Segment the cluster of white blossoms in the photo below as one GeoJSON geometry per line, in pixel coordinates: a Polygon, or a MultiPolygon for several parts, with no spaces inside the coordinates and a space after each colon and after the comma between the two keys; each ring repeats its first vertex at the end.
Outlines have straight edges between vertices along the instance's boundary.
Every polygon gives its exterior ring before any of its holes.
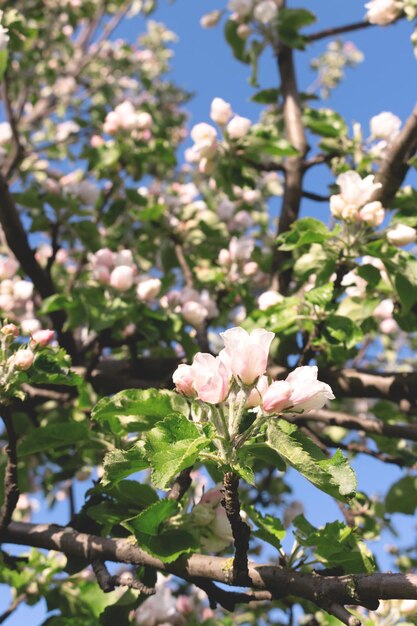
{"type": "Polygon", "coordinates": [[[160,302],[162,307],[172,311],[179,315],[190,325],[198,329],[208,321],[216,317],[219,313],[216,303],[211,297],[207,290],[198,291],[189,287],[185,287],[180,290],[171,290],[161,298],[160,302]]]}
{"type": "Polygon", "coordinates": [[[265,25],[273,22],[277,18],[280,3],[279,0],[230,0],[228,4],[228,8],[232,13],[231,19],[240,22],[246,22],[252,20],[252,19],[265,25]]]}
{"type": "MultiPolygon", "coordinates": [[[[192,127],[190,135],[195,144],[185,152],[186,161],[193,163],[198,163],[199,171],[203,173],[210,173],[213,168],[213,160],[219,149],[219,139],[217,131],[215,127],[209,124],[202,122],[192,127]]],[[[221,129],[225,140],[229,140],[233,142],[241,140],[246,137],[250,130],[252,125],[251,120],[234,113],[230,104],[222,99],[217,97],[211,103],[210,117],[221,129]]]]}
{"type": "Polygon", "coordinates": [[[340,189],[340,194],[330,196],[330,208],[331,212],[336,218],[341,219],[349,223],[354,222],[363,222],[372,227],[378,226],[383,222],[385,215],[385,211],[380,201],[369,202],[374,192],[381,187],[381,183],[374,183],[374,175],[369,175],[363,179],[357,172],[351,170],[343,173],[338,176],[336,182],[340,189]]]}
{"type": "Polygon", "coordinates": [[[153,123],[152,117],[147,111],[137,111],[130,101],[125,101],[115,107],[115,109],[107,114],[103,126],[103,132],[111,135],[115,135],[120,131],[133,131],[137,130],[142,131],[150,129],[153,123]]]}
{"type": "Polygon", "coordinates": [[[156,298],[161,288],[161,282],[159,278],[143,275],[139,275],[138,268],[134,262],[132,253],[129,249],[124,249],[117,252],[113,252],[107,248],[102,248],[90,256],[90,263],[93,279],[103,285],[108,285],[120,292],[124,292],[130,290],[134,285],[136,288],[136,294],[139,301],[146,302],[150,302],[156,298]]]}
{"type": "MultiPolygon", "coordinates": [[[[158,573],[155,588],[155,594],[149,597],[140,605],[135,614],[133,623],[139,626],[184,626],[187,624],[201,624],[214,617],[214,611],[208,607],[205,594],[199,588],[193,588],[189,595],[175,595],[171,577],[158,573]]],[[[122,577],[126,576],[129,580],[133,579],[131,572],[125,572],[122,577]]]]}
{"type": "Polygon", "coordinates": [[[81,170],[77,170],[59,178],[59,184],[51,185],[50,191],[55,190],[58,194],[60,190],[65,194],[69,194],[74,196],[82,203],[88,205],[94,205],[100,196],[100,189],[96,184],[82,178],[83,174],[81,170]]]}
{"type": "Polygon", "coordinates": [[[233,237],[230,241],[228,249],[221,249],[218,256],[218,262],[225,274],[225,276],[229,282],[240,282],[242,278],[251,278],[254,284],[263,284],[267,279],[265,274],[261,271],[257,262],[250,259],[255,248],[255,240],[251,237],[243,237],[241,238],[233,237]]]}
{"type": "Polygon", "coordinates": [[[382,26],[385,26],[395,21],[404,9],[404,2],[396,0],[372,0],[364,5],[367,10],[365,17],[370,23],[382,26]]]}

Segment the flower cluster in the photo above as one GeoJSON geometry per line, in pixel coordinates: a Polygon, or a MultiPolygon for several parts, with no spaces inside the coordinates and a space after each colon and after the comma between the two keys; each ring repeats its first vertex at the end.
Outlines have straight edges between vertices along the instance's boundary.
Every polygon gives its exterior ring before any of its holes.
{"type": "MultiPolygon", "coordinates": [[[[195,125],[191,130],[191,137],[195,144],[186,151],[185,157],[188,162],[193,163],[198,163],[199,171],[203,173],[210,173],[213,168],[213,160],[219,149],[219,139],[216,128],[209,124],[203,122],[195,125]]],[[[213,100],[211,105],[210,116],[213,121],[218,124],[226,140],[233,142],[241,140],[247,136],[251,128],[252,124],[250,120],[234,113],[230,104],[222,99],[217,97],[213,100]]]]}
{"type": "Polygon", "coordinates": [[[363,179],[357,172],[350,170],[339,175],[336,181],[340,189],[340,194],[330,196],[330,208],[331,212],[334,216],[347,222],[362,222],[370,226],[378,226],[384,221],[385,211],[380,201],[369,202],[374,192],[381,187],[381,183],[374,183],[374,175],[369,175],[363,179]]]}
{"type": "Polygon", "coordinates": [[[349,67],[353,68],[364,60],[364,55],[352,41],[344,42],[337,40],[329,43],[324,53],[319,56],[312,59],[310,64],[312,68],[318,72],[318,77],[313,86],[320,88],[322,97],[327,98],[331,89],[335,89],[344,77],[345,68],[349,67]]]}
{"type": "Polygon", "coordinates": [[[169,309],[182,316],[186,322],[195,328],[200,328],[206,322],[216,317],[219,313],[217,306],[207,290],[198,291],[188,287],[186,287],[181,290],[173,290],[169,292],[161,298],[161,307],[169,309]]]}
{"type": "MultiPolygon", "coordinates": [[[[107,114],[103,126],[103,132],[113,136],[120,131],[141,131],[148,130],[151,128],[153,121],[151,115],[145,111],[136,111],[134,105],[129,101],[125,101],[115,107],[115,109],[107,114]]],[[[145,136],[141,135],[141,138],[149,138],[150,134],[145,136]]]]}
{"type": "Polygon", "coordinates": [[[400,132],[401,124],[401,119],[391,112],[385,111],[377,115],[372,117],[370,121],[370,128],[371,134],[369,141],[377,142],[371,145],[370,152],[371,155],[376,158],[382,158],[385,154],[387,149],[396,138],[400,132]]]}
{"type": "Polygon", "coordinates": [[[143,302],[148,302],[154,299],[159,293],[161,287],[161,283],[160,279],[144,275],[138,276],[138,269],[134,262],[132,253],[129,249],[124,249],[114,253],[109,248],[103,248],[94,253],[90,258],[93,278],[103,285],[109,285],[118,291],[122,292],[130,290],[136,284],[136,293],[139,300],[143,302]]]}
{"type": "Polygon", "coordinates": [[[274,337],[274,333],[261,329],[254,329],[250,334],[239,326],[221,333],[225,346],[216,357],[206,353],[196,353],[192,365],[181,364],[174,373],[173,380],[177,391],[189,398],[193,398],[209,405],[217,405],[218,411],[209,412],[220,435],[230,439],[237,435],[244,410],[256,407],[257,417],[255,421],[255,428],[270,416],[279,414],[285,411],[304,412],[319,409],[330,399],[334,398],[330,386],[318,380],[318,371],[316,366],[307,366],[296,368],[285,380],[269,383],[266,373],[269,350],[274,337]],[[218,412],[224,413],[223,419],[218,420],[218,412]]]}

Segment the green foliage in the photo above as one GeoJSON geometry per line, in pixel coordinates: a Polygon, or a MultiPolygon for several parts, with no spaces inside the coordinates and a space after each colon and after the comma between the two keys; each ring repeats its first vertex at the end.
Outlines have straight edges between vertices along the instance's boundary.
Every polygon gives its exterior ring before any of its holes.
{"type": "Polygon", "coordinates": [[[168,563],[175,561],[181,554],[189,554],[198,549],[199,544],[191,533],[176,526],[173,522],[169,525],[168,520],[176,515],[180,512],[180,504],[173,500],[166,499],[157,502],[135,517],[124,522],[123,525],[135,535],[140,546],[152,555],[168,563]]]}
{"type": "Polygon", "coordinates": [[[148,431],[160,420],[173,413],[180,415],[189,414],[189,408],[186,400],[174,392],[167,390],[149,389],[145,390],[129,389],[116,394],[110,398],[102,398],[94,408],[92,412],[92,419],[106,426],[109,431],[115,434],[120,434],[128,432],[148,431]]]}
{"type": "Polygon", "coordinates": [[[257,530],[252,533],[260,539],[267,542],[278,550],[281,550],[281,541],[285,538],[286,532],[281,522],[279,519],[268,514],[264,516],[262,515],[252,507],[248,507],[246,511],[251,521],[257,526],[257,530]]]}
{"type": "Polygon", "coordinates": [[[157,488],[166,488],[171,480],[183,469],[194,464],[200,451],[210,443],[205,436],[200,434],[196,426],[184,416],[179,414],[174,414],[167,417],[146,434],[146,451],[152,470],[152,481],[157,488]]]}
{"type": "Polygon", "coordinates": [[[391,486],[386,496],[385,501],[386,508],[388,512],[393,513],[397,512],[409,515],[413,515],[417,507],[417,476],[405,476],[391,486]]]}
{"type": "Polygon", "coordinates": [[[267,442],[282,458],[285,462],[293,467],[319,489],[341,501],[347,501],[355,495],[356,485],[356,477],[348,462],[343,456],[340,450],[330,459],[326,458],[322,451],[307,437],[300,432],[296,425],[291,424],[282,419],[274,420],[269,423],[267,433],[267,442]]]}
{"type": "Polygon", "coordinates": [[[294,521],[296,528],[295,536],[300,545],[313,549],[315,558],[327,568],[340,567],[344,573],[371,573],[375,568],[375,563],[370,551],[358,537],[354,529],[338,521],[326,524],[324,528],[318,529],[311,525],[301,514],[294,521]]]}
{"type": "Polygon", "coordinates": [[[305,37],[298,32],[304,27],[313,24],[316,20],[315,15],[306,9],[281,8],[279,12],[278,21],[278,34],[281,41],[288,46],[299,49],[303,49],[305,45],[305,37]]]}

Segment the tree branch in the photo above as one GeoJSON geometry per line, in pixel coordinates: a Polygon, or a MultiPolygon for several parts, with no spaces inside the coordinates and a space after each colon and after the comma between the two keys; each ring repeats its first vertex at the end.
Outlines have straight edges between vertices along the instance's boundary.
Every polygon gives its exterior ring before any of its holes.
{"type": "Polygon", "coordinates": [[[19,497],[17,465],[18,461],[17,454],[17,439],[13,423],[10,407],[3,405],[0,408],[1,416],[4,423],[8,439],[5,450],[7,457],[7,462],[4,479],[4,501],[0,511],[0,540],[4,536],[4,532],[11,521],[13,513],[16,507],[19,497]]]}
{"type": "Polygon", "coordinates": [[[288,416],[288,421],[297,422],[311,422],[318,421],[330,425],[334,425],[349,429],[357,430],[361,430],[369,434],[375,434],[393,438],[410,439],[408,440],[417,441],[417,425],[411,424],[389,424],[375,418],[369,418],[359,417],[344,413],[325,409],[321,409],[305,415],[294,415],[288,416]]]}
{"type": "Polygon", "coordinates": [[[126,586],[132,589],[135,589],[148,596],[155,594],[156,590],[146,586],[139,580],[135,578],[130,572],[126,572],[120,575],[111,575],[103,561],[99,559],[94,559],[91,564],[98,583],[104,593],[108,593],[114,590],[118,586],[126,586]]]}
{"type": "Polygon", "coordinates": [[[364,29],[374,26],[375,25],[367,21],[361,21],[350,24],[326,29],[309,35],[305,36],[304,40],[309,43],[323,39],[329,37],[334,37],[338,35],[346,33],[364,29]]]}
{"type": "Polygon", "coordinates": [[[410,116],[407,120],[401,132],[392,142],[388,147],[380,168],[376,175],[376,181],[381,183],[382,187],[374,192],[372,200],[379,200],[386,207],[391,205],[397,192],[405,178],[410,166],[409,161],[417,150],[417,103],[410,116]]]}
{"type": "MultiPolygon", "coordinates": [[[[32,281],[42,298],[47,298],[55,293],[54,286],[50,277],[42,268],[37,261],[33,251],[30,246],[13,198],[11,194],[7,183],[4,177],[0,174],[0,223],[4,231],[7,243],[13,253],[19,262],[23,270],[32,281]]],[[[66,349],[72,357],[76,355],[76,348],[74,340],[70,332],[62,330],[66,319],[65,315],[61,310],[50,314],[53,323],[59,337],[60,345],[66,349]]]]}
{"type": "Polygon", "coordinates": [[[191,485],[192,481],[190,475],[193,468],[192,466],[182,470],[174,482],[174,483],[168,496],[167,497],[171,500],[180,501],[191,485]]]}
{"type": "Polygon", "coordinates": [[[26,598],[26,594],[21,594],[14,599],[6,610],[5,612],[0,615],[0,624],[4,623],[14,612],[26,598]]]}
{"type": "MultiPolygon", "coordinates": [[[[284,163],[284,176],[285,180],[281,211],[279,219],[277,235],[287,231],[298,216],[301,202],[304,170],[304,161],[307,150],[307,143],[302,118],[302,107],[297,85],[293,55],[293,51],[290,47],[282,45],[278,51],[278,64],[281,81],[281,89],[283,100],[283,111],[285,134],[287,139],[298,152],[297,156],[288,157],[284,163]]],[[[291,270],[282,266],[289,258],[288,252],[284,252],[276,249],[272,264],[271,288],[278,288],[282,293],[286,294],[291,278],[291,270]]]]}
{"type": "Polygon", "coordinates": [[[235,555],[233,561],[233,571],[232,576],[233,584],[237,584],[242,586],[251,584],[248,567],[248,556],[250,532],[250,528],[247,523],[242,520],[240,513],[240,505],[238,493],[239,477],[231,471],[224,474],[222,504],[225,510],[232,529],[233,539],[234,537],[235,555]]]}
{"type": "MultiPolygon", "coordinates": [[[[49,525],[11,522],[5,534],[5,542],[60,551],[67,555],[87,559],[90,563],[93,558],[139,565],[147,565],[156,569],[169,572],[186,579],[197,578],[232,585],[230,573],[230,559],[227,558],[195,554],[187,558],[181,558],[172,564],[167,564],[150,555],[133,543],[131,538],[123,539],[113,539],[80,533],[68,527],[64,528],[56,525],[49,525]]],[[[417,574],[382,573],[336,576],[318,576],[285,569],[275,565],[254,563],[250,562],[248,566],[252,589],[269,591],[276,597],[294,596],[306,599],[317,604],[319,597],[322,606],[325,602],[343,605],[361,605],[375,611],[380,599],[417,599],[417,574]]]]}

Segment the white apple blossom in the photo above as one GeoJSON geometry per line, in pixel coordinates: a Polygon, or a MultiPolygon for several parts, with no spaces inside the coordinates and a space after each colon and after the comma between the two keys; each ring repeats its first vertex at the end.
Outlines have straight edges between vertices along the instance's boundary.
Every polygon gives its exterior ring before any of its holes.
{"type": "Polygon", "coordinates": [[[247,135],[251,127],[251,121],[247,118],[235,115],[232,119],[228,124],[226,128],[227,132],[229,138],[234,139],[241,139],[247,135]]]}
{"type": "Polygon", "coordinates": [[[229,10],[237,14],[238,19],[244,18],[248,16],[252,13],[254,2],[254,0],[230,0],[227,6],[229,10]]]}
{"type": "Polygon", "coordinates": [[[215,10],[210,12],[203,15],[200,20],[200,25],[204,28],[210,28],[216,26],[219,21],[221,17],[221,11],[217,10],[215,10]]]}
{"type": "Polygon", "coordinates": [[[381,112],[381,113],[371,118],[370,123],[371,137],[374,139],[382,139],[389,142],[399,134],[401,125],[401,119],[397,116],[390,112],[381,112]]]}
{"type": "Polygon", "coordinates": [[[393,245],[398,247],[402,247],[407,245],[416,241],[417,237],[417,231],[413,228],[404,224],[397,224],[394,228],[389,230],[387,233],[387,238],[389,242],[393,245]]]}
{"type": "Polygon", "coordinates": [[[213,121],[220,125],[226,125],[233,116],[233,111],[230,103],[226,102],[221,98],[217,97],[213,99],[211,105],[210,116],[213,121]]]}
{"type": "Polygon", "coordinates": [[[272,0],[263,0],[258,4],[257,4],[254,10],[254,18],[263,24],[267,24],[272,22],[276,17],[278,13],[278,8],[276,3],[272,0]]]}
{"type": "Polygon", "coordinates": [[[336,182],[339,186],[340,190],[340,194],[330,196],[330,207],[331,213],[336,217],[348,221],[356,221],[359,217],[359,209],[369,202],[374,191],[381,187],[381,183],[374,183],[374,175],[368,175],[363,180],[357,172],[351,170],[341,174],[337,177],[336,182]]]}
{"type": "Polygon", "coordinates": [[[370,23],[382,26],[388,25],[397,19],[402,10],[402,3],[396,0],[372,0],[365,5],[367,12],[365,17],[370,23]]]}
{"type": "Polygon", "coordinates": [[[262,293],[258,298],[258,306],[260,310],[264,311],[273,306],[283,301],[284,297],[279,293],[275,291],[270,290],[262,293]]]}
{"type": "Polygon", "coordinates": [[[359,211],[358,217],[360,221],[364,222],[370,226],[373,227],[379,226],[383,222],[385,215],[385,210],[382,205],[380,201],[373,201],[375,202],[368,203],[363,207],[359,211]]]}

